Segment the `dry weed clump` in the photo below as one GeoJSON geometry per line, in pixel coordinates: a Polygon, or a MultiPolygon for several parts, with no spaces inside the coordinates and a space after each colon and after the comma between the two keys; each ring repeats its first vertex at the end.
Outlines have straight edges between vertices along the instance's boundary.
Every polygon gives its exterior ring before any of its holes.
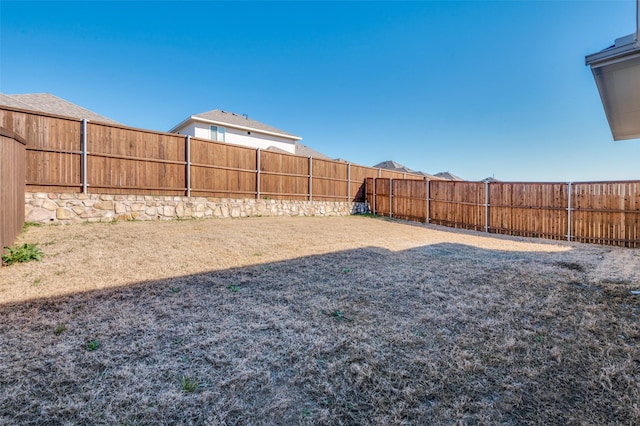
{"type": "MultiPolygon", "coordinates": [[[[0,357],[4,362],[0,378],[0,424],[549,424],[636,424],[640,422],[640,297],[629,292],[640,287],[640,256],[632,250],[499,237],[492,239],[479,234],[363,218],[342,218],[328,221],[306,218],[291,222],[286,244],[299,245],[287,259],[271,259],[278,245],[261,249],[238,241],[239,265],[162,278],[37,299],[13,300],[0,305],[0,357]],[[321,235],[341,235],[339,250],[321,235]],[[379,234],[386,239],[367,246],[379,234]],[[92,350],[87,349],[90,342],[100,343],[92,350]]],[[[223,239],[220,221],[209,221],[203,230],[202,223],[162,225],[190,238],[189,224],[206,240],[223,239]]],[[[279,230],[279,221],[240,221],[247,236],[279,230]]],[[[201,259],[221,253],[213,246],[208,253],[191,253],[201,259]]],[[[51,267],[72,269],[63,259],[51,267]]]]}

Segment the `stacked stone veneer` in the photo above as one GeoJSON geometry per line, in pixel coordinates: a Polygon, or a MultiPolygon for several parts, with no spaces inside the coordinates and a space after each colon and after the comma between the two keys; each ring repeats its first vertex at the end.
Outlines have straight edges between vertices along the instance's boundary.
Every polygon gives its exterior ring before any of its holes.
{"type": "Polygon", "coordinates": [[[147,220],[201,218],[232,218],[258,216],[340,216],[365,213],[369,212],[368,204],[356,202],[304,201],[258,199],[233,199],[175,196],[117,195],[104,194],[52,193],[25,193],[25,221],[29,222],[66,224],[86,222],[110,222],[116,220],[147,220]]]}

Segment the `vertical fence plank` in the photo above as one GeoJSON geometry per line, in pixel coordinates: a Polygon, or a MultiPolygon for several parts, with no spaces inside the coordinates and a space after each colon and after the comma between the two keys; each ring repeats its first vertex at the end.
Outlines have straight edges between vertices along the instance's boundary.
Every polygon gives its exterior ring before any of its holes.
{"type": "Polygon", "coordinates": [[[22,228],[24,223],[25,211],[26,146],[26,141],[10,130],[0,126],[0,254],[5,246],[11,246],[22,228]]]}

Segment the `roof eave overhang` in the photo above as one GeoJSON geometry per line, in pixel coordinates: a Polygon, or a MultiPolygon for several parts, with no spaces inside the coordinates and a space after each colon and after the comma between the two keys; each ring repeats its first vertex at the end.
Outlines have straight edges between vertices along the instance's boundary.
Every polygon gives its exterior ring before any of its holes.
{"type": "Polygon", "coordinates": [[[585,63],[591,68],[605,112],[614,141],[640,138],[640,45],[637,39],[637,33],[628,36],[617,39],[614,46],[585,57],[585,63]]]}

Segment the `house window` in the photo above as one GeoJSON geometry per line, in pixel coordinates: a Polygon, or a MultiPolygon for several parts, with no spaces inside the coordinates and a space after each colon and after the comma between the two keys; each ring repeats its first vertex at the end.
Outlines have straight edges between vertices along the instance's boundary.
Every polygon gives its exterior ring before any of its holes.
{"type": "Polygon", "coordinates": [[[212,140],[220,142],[225,142],[225,129],[224,127],[216,126],[212,126],[214,125],[210,126],[211,138],[212,140]]]}

